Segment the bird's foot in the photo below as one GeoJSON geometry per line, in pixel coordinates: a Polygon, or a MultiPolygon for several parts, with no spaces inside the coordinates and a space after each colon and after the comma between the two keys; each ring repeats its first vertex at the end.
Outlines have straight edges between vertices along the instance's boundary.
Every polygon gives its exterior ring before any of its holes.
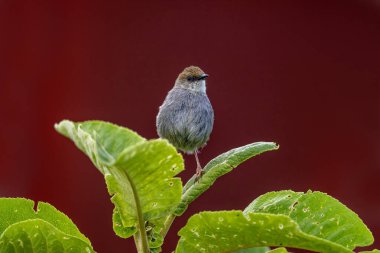
{"type": "Polygon", "coordinates": [[[196,175],[195,180],[195,182],[198,182],[201,178],[204,173],[203,169],[201,169],[203,168],[199,166],[196,168],[196,172],[195,177],[196,175]]]}

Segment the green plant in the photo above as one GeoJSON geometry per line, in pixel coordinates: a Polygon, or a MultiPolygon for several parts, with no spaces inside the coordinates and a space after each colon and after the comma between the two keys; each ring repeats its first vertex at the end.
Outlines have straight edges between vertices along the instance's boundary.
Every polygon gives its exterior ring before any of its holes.
{"type": "MultiPolygon", "coordinates": [[[[211,160],[204,168],[205,172],[201,179],[196,182],[194,176],[183,187],[181,179],[175,176],[184,169],[183,157],[166,141],[161,139],[147,140],[128,129],[100,121],[91,121],[78,123],[63,121],[55,126],[57,131],[70,139],[88,156],[95,166],[104,176],[114,209],[113,216],[113,227],[116,234],[123,238],[134,237],[138,253],[160,252],[165,237],[175,217],[182,215],[193,201],[209,188],[221,176],[231,171],[247,159],[267,151],[279,149],[275,143],[261,142],[251,144],[231,150],[211,160]]],[[[357,215],[337,200],[321,192],[306,192],[280,191],[265,194],[257,198],[243,211],[202,212],[191,217],[186,225],[179,231],[180,239],[175,250],[176,253],[209,252],[234,252],[245,253],[274,252],[278,253],[287,252],[285,247],[298,248],[319,252],[352,252],[357,246],[366,246],[373,243],[373,236],[357,215]]],[[[67,217],[48,204],[40,203],[37,212],[33,211],[33,201],[21,199],[0,199],[0,252],[94,252],[88,239],[84,237],[67,217]],[[27,244],[31,251],[21,251],[27,244]],[[45,240],[38,240],[33,237],[37,234],[36,238],[40,237],[45,240]],[[19,216],[14,215],[16,209],[19,216]]]]}
{"type": "Polygon", "coordinates": [[[32,252],[85,252],[87,253],[94,252],[90,242],[77,228],[67,216],[57,210],[49,204],[41,202],[37,204],[37,211],[33,210],[34,202],[30,200],[19,198],[0,198],[0,253],[23,252],[27,253],[32,252]]]}

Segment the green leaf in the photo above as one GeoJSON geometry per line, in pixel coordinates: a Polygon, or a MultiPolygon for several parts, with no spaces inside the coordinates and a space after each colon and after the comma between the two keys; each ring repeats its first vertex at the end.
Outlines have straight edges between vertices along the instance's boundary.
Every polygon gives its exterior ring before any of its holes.
{"type": "Polygon", "coordinates": [[[356,246],[368,246],[374,241],[371,233],[357,215],[337,200],[323,193],[310,191],[306,193],[289,191],[267,193],[254,200],[244,211],[204,212],[191,217],[187,225],[178,233],[181,237],[177,247],[177,252],[229,252],[247,248],[265,246],[276,247],[281,246],[303,249],[320,252],[351,252],[356,246]]]}
{"type": "Polygon", "coordinates": [[[338,253],[353,252],[338,244],[304,233],[300,228],[297,223],[287,216],[281,214],[249,213],[244,215],[242,211],[221,211],[219,212],[203,212],[195,215],[190,218],[186,226],[179,231],[180,239],[176,249],[176,253],[184,253],[201,252],[205,253],[220,252],[232,252],[240,249],[265,246],[299,248],[313,251],[329,253],[338,253]]]}
{"type": "Polygon", "coordinates": [[[109,174],[106,172],[106,180],[110,194],[113,195],[112,202],[117,206],[123,222],[125,226],[135,226],[137,219],[137,211],[136,202],[133,198],[133,190],[130,183],[133,183],[136,188],[136,192],[139,196],[143,212],[144,220],[149,221],[154,219],[158,219],[173,211],[177,204],[179,203],[182,189],[182,184],[180,178],[172,178],[177,174],[183,170],[183,162],[181,157],[176,151],[167,141],[161,140],[154,140],[137,144],[130,149],[125,150],[109,170],[109,174]]]}
{"type": "Polygon", "coordinates": [[[257,142],[242,147],[236,148],[224,153],[213,159],[204,167],[204,173],[199,181],[195,183],[195,175],[188,181],[184,187],[181,202],[174,213],[179,216],[186,210],[189,204],[197,198],[204,192],[213,185],[216,179],[231,171],[239,165],[245,161],[251,158],[264,152],[278,149],[280,147],[278,145],[272,142],[257,142]]]}
{"type": "Polygon", "coordinates": [[[81,123],[75,123],[68,121],[64,121],[55,126],[57,131],[70,138],[83,151],[88,155],[98,169],[104,174],[109,193],[112,197],[111,199],[115,206],[113,217],[114,232],[121,237],[125,238],[135,234],[140,223],[149,223],[150,248],[158,248],[164,239],[159,234],[159,230],[163,225],[166,216],[174,211],[180,201],[182,189],[181,179],[174,176],[184,169],[183,159],[176,149],[165,140],[160,139],[148,141],[129,130],[109,123],[98,121],[93,121],[81,123]]]}
{"type": "Polygon", "coordinates": [[[136,232],[136,227],[125,227],[122,225],[122,221],[117,208],[115,207],[114,209],[112,219],[113,217],[113,228],[115,232],[119,237],[123,238],[127,238],[135,234],[136,232]]]}
{"type": "Polygon", "coordinates": [[[48,203],[38,202],[37,211],[34,211],[34,202],[30,200],[18,198],[0,198],[0,252],[4,253],[13,252],[34,252],[38,253],[49,252],[94,252],[90,242],[84,235],[80,233],[78,229],[67,216],[60,212],[48,203]]]}
{"type": "Polygon", "coordinates": [[[375,249],[371,251],[360,251],[360,253],[380,253],[380,250],[376,249],[375,249]]]}
{"type": "Polygon", "coordinates": [[[288,216],[297,223],[302,231],[308,234],[322,238],[341,245],[351,250],[358,246],[366,246],[372,244],[374,239],[370,231],[358,216],[344,205],[337,200],[326,194],[319,192],[312,192],[310,191],[306,193],[289,191],[281,191],[277,192],[270,192],[259,197],[255,200],[245,209],[244,213],[255,212],[262,213],[283,214],[288,216]]]}
{"type": "Polygon", "coordinates": [[[106,180],[110,195],[114,195],[111,199],[117,208],[122,222],[121,224],[116,223],[116,225],[121,225],[132,229],[136,227],[139,220],[139,215],[137,202],[133,197],[138,195],[144,222],[149,222],[152,231],[148,235],[150,238],[150,248],[156,248],[162,245],[163,239],[159,234],[159,230],[163,225],[164,220],[161,218],[173,212],[180,201],[182,186],[181,179],[172,177],[183,170],[183,160],[173,147],[163,140],[155,140],[138,144],[133,147],[133,151],[127,150],[120,155],[119,159],[115,162],[114,166],[109,168],[109,174],[106,174],[106,180]]]}
{"type": "Polygon", "coordinates": [[[87,155],[98,169],[104,174],[103,166],[112,164],[120,154],[123,151],[127,148],[144,141],[145,139],[129,129],[118,126],[111,123],[100,121],[89,121],[77,123],[67,120],[62,120],[59,124],[55,124],[55,129],[60,133],[74,142],[77,147],[87,155]]]}

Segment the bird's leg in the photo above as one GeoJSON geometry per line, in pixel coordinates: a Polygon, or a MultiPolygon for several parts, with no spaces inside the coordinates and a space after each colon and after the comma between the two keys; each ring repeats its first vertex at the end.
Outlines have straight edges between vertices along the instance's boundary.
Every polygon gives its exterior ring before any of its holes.
{"type": "Polygon", "coordinates": [[[198,157],[198,153],[197,149],[194,153],[197,165],[196,172],[196,181],[198,181],[202,175],[203,174],[203,170],[200,164],[198,157]]]}

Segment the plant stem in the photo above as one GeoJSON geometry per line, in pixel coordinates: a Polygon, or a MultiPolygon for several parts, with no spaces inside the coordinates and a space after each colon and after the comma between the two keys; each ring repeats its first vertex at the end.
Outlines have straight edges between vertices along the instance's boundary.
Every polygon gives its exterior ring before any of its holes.
{"type": "Polygon", "coordinates": [[[138,234],[135,238],[135,242],[139,253],[149,253],[150,251],[148,243],[148,239],[145,227],[145,223],[143,217],[141,205],[138,193],[135,185],[131,179],[126,171],[124,171],[125,174],[131,186],[133,192],[134,198],[136,205],[138,220],[138,224],[137,231],[138,229],[138,234]]]}
{"type": "Polygon", "coordinates": [[[166,235],[176,216],[172,214],[170,214],[170,215],[166,217],[166,219],[164,223],[164,225],[160,232],[161,235],[164,239],[166,235]]]}

